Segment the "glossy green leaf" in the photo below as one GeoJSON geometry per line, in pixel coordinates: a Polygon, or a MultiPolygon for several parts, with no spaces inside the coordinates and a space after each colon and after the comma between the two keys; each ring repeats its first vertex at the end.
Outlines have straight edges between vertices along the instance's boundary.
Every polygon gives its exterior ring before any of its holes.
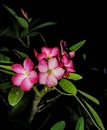
{"type": "Polygon", "coordinates": [[[28,34],[33,37],[34,37],[38,35],[40,35],[37,31],[33,31],[28,34]]]}
{"type": "Polygon", "coordinates": [[[76,125],[75,130],[84,130],[84,118],[82,117],[80,117],[77,122],[76,125]]]}
{"type": "Polygon", "coordinates": [[[39,25],[34,28],[33,28],[29,31],[34,31],[38,29],[40,29],[44,27],[50,26],[51,25],[55,25],[57,23],[53,22],[46,22],[44,23],[43,23],[39,25]]]}
{"type": "Polygon", "coordinates": [[[14,75],[15,73],[14,72],[3,69],[0,69],[0,71],[7,74],[14,75]]]}
{"type": "Polygon", "coordinates": [[[15,106],[22,98],[24,94],[24,91],[21,90],[20,87],[13,87],[9,92],[8,97],[8,101],[11,106],[15,106]]]}
{"type": "Polygon", "coordinates": [[[11,82],[4,82],[6,83],[1,83],[0,86],[0,90],[2,90],[10,88],[13,86],[11,82]]]}
{"type": "Polygon", "coordinates": [[[16,17],[17,20],[21,27],[24,27],[22,28],[28,29],[29,26],[28,23],[24,18],[20,17],[16,17]]]}
{"type": "Polygon", "coordinates": [[[10,57],[6,56],[1,53],[0,54],[0,61],[10,61],[10,57]]]}
{"type": "Polygon", "coordinates": [[[64,130],[65,128],[66,122],[64,121],[59,121],[53,125],[50,130],[64,130]]]}
{"type": "Polygon", "coordinates": [[[23,18],[18,16],[14,10],[9,7],[5,5],[2,5],[14,16],[20,25],[21,26],[24,28],[28,28],[28,22],[23,18]]]}
{"type": "Polygon", "coordinates": [[[105,130],[104,126],[101,119],[98,114],[92,107],[92,106],[88,104],[85,100],[83,100],[86,105],[90,111],[94,119],[97,124],[101,129],[98,130],[105,130]]]}
{"type": "Polygon", "coordinates": [[[99,105],[100,104],[98,100],[99,99],[97,99],[91,95],[89,95],[89,94],[78,89],[77,91],[90,100],[99,105]]]}
{"type": "Polygon", "coordinates": [[[0,60],[0,64],[12,64],[14,62],[10,61],[6,61],[2,60],[1,62],[0,60]]]}
{"type": "Polygon", "coordinates": [[[0,68],[8,70],[12,70],[11,66],[7,65],[0,65],[0,68]]]}
{"type": "Polygon", "coordinates": [[[83,78],[82,76],[76,73],[70,73],[68,78],[74,80],[79,80],[83,78]]]}
{"type": "Polygon", "coordinates": [[[4,3],[3,5],[14,17],[18,17],[17,16],[16,12],[6,5],[4,3]]]}
{"type": "Polygon", "coordinates": [[[69,93],[76,95],[77,91],[77,90],[75,86],[72,82],[68,80],[63,78],[63,80],[62,78],[59,82],[60,87],[66,92],[69,93]]]}
{"type": "Polygon", "coordinates": [[[14,49],[14,51],[13,49],[14,53],[20,57],[25,58],[29,56],[25,53],[14,49]]]}
{"type": "Polygon", "coordinates": [[[29,102],[30,102],[30,96],[28,95],[21,100],[20,101],[20,102],[15,105],[12,109],[10,113],[10,116],[18,115],[19,114],[27,107],[29,102]]]}
{"type": "Polygon", "coordinates": [[[83,46],[86,41],[87,40],[83,40],[75,44],[68,49],[71,51],[76,51],[81,47],[83,46]]]}

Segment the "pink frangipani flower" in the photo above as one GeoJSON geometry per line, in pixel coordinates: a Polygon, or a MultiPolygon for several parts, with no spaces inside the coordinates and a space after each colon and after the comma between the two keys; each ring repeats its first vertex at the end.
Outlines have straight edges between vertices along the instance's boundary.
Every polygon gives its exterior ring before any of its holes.
{"type": "Polygon", "coordinates": [[[66,53],[65,55],[62,56],[61,62],[63,67],[64,67],[65,71],[64,77],[65,76],[67,76],[68,78],[69,74],[69,73],[74,72],[75,72],[74,67],[73,61],[67,57],[66,53]]]}
{"type": "Polygon", "coordinates": [[[39,72],[40,70],[39,77],[39,83],[45,85],[47,85],[49,87],[56,86],[58,82],[58,80],[59,80],[63,77],[65,70],[63,68],[59,67],[58,60],[55,58],[51,58],[48,60],[43,60],[39,62],[38,66],[39,72]]]}
{"type": "Polygon", "coordinates": [[[36,71],[34,70],[33,69],[34,65],[30,58],[26,58],[23,63],[23,67],[21,64],[14,64],[11,66],[13,71],[17,73],[13,76],[12,77],[12,81],[15,86],[20,86],[21,90],[25,91],[29,91],[33,86],[34,84],[38,82],[38,76],[36,71]]]}
{"type": "Polygon", "coordinates": [[[42,53],[37,53],[36,49],[34,49],[34,53],[36,57],[38,60],[39,61],[41,61],[43,59],[49,59],[50,58],[59,56],[59,48],[58,47],[50,48],[46,47],[42,47],[41,52],[42,53]]]}

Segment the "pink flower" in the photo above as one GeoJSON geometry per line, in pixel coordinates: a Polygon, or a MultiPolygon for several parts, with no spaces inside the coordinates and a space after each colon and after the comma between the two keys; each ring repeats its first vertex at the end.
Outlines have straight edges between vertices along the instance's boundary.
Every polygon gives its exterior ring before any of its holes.
{"type": "Polygon", "coordinates": [[[75,51],[71,51],[71,53],[67,48],[66,42],[63,40],[61,40],[60,43],[61,50],[61,54],[62,56],[60,62],[61,60],[60,65],[62,67],[64,67],[65,71],[64,77],[65,76],[67,76],[68,77],[70,72],[75,72],[74,67],[73,61],[70,59],[75,56],[75,51]]]}
{"type": "Polygon", "coordinates": [[[39,75],[39,83],[45,85],[47,85],[49,87],[56,86],[58,82],[58,80],[60,80],[64,74],[65,70],[63,68],[59,67],[58,60],[55,58],[50,58],[48,61],[44,60],[43,60],[40,62],[39,63],[38,68],[40,72],[39,75]]]}
{"type": "Polygon", "coordinates": [[[54,57],[59,56],[59,48],[58,47],[50,48],[46,47],[42,47],[41,52],[42,53],[37,53],[36,49],[34,49],[34,53],[35,55],[39,62],[40,61],[43,59],[48,59],[54,57]]]}
{"type": "Polygon", "coordinates": [[[67,48],[66,42],[64,40],[60,40],[61,53],[61,55],[65,55],[66,53],[67,57],[71,58],[75,56],[75,51],[71,51],[71,53],[67,48]]]}
{"type": "Polygon", "coordinates": [[[34,84],[38,82],[38,76],[36,71],[34,70],[33,69],[34,65],[30,58],[26,58],[23,63],[23,67],[21,64],[14,64],[11,66],[13,71],[16,72],[16,76],[15,74],[12,78],[12,81],[15,86],[20,86],[21,90],[25,91],[29,91],[33,86],[34,84]]]}
{"type": "Polygon", "coordinates": [[[70,72],[75,72],[74,67],[73,61],[72,60],[68,58],[66,54],[65,53],[62,57],[61,61],[63,66],[65,70],[65,72],[64,76],[68,76],[70,72]]]}

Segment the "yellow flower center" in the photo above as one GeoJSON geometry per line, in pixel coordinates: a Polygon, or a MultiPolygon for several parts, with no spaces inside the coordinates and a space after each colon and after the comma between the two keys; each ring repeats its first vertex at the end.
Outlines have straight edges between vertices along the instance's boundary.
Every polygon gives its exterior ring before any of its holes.
{"type": "Polygon", "coordinates": [[[29,76],[30,74],[27,70],[25,73],[26,76],[29,76]]]}
{"type": "Polygon", "coordinates": [[[52,70],[50,68],[48,71],[49,76],[50,75],[52,74],[52,70]]]}

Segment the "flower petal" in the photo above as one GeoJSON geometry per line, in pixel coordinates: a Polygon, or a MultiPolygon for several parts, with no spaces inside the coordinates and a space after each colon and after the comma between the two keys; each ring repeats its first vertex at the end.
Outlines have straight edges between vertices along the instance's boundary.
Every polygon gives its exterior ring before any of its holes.
{"type": "Polygon", "coordinates": [[[29,78],[25,78],[22,82],[20,86],[21,90],[26,91],[31,91],[29,90],[33,87],[33,83],[30,82],[29,78]]]}
{"type": "Polygon", "coordinates": [[[46,85],[46,81],[48,74],[49,73],[40,73],[39,76],[39,83],[45,85],[46,85]]]}
{"type": "Polygon", "coordinates": [[[38,67],[39,71],[42,72],[47,72],[48,70],[47,62],[44,60],[43,60],[39,62],[38,67]]]}
{"type": "Polygon", "coordinates": [[[19,86],[20,86],[21,82],[26,78],[26,76],[22,74],[17,74],[13,76],[12,77],[12,81],[14,85],[19,86]]]}
{"type": "Polygon", "coordinates": [[[27,71],[31,71],[33,69],[34,65],[30,58],[26,58],[23,63],[24,69],[27,71]]]}
{"type": "Polygon", "coordinates": [[[47,47],[42,47],[42,51],[41,49],[42,53],[45,53],[47,56],[47,58],[50,54],[52,49],[47,47]]]}
{"type": "Polygon", "coordinates": [[[25,71],[22,65],[20,64],[13,64],[11,67],[14,72],[19,73],[25,73],[25,71]]]}
{"type": "Polygon", "coordinates": [[[65,70],[62,68],[59,67],[53,70],[54,75],[58,80],[62,78],[64,74],[65,70]]]}
{"type": "Polygon", "coordinates": [[[46,83],[48,87],[56,86],[58,82],[57,81],[56,77],[53,75],[49,75],[47,78],[46,83]]]}
{"type": "Polygon", "coordinates": [[[65,68],[66,67],[74,68],[74,65],[72,60],[69,60],[68,64],[65,64],[65,68]]]}
{"type": "Polygon", "coordinates": [[[53,47],[50,55],[52,56],[52,57],[60,55],[59,54],[59,48],[58,47],[54,47],[54,49],[53,47]]]}
{"type": "Polygon", "coordinates": [[[36,71],[31,71],[29,77],[30,82],[33,84],[34,84],[38,82],[38,76],[36,71]]]}
{"type": "Polygon", "coordinates": [[[49,59],[48,63],[48,67],[49,69],[53,69],[57,67],[58,67],[58,60],[56,58],[53,58],[49,59]]]}
{"type": "Polygon", "coordinates": [[[70,72],[77,72],[72,68],[69,67],[65,69],[67,70],[65,71],[70,72]]]}
{"type": "Polygon", "coordinates": [[[66,54],[65,53],[62,57],[62,62],[65,64],[63,65],[68,64],[69,60],[66,54]]]}
{"type": "Polygon", "coordinates": [[[71,51],[73,52],[69,52],[70,58],[71,58],[75,56],[75,51],[71,51]]]}
{"type": "Polygon", "coordinates": [[[38,60],[39,61],[40,61],[45,58],[47,58],[46,54],[44,53],[42,53],[38,54],[35,48],[34,51],[35,56],[38,60]]]}

